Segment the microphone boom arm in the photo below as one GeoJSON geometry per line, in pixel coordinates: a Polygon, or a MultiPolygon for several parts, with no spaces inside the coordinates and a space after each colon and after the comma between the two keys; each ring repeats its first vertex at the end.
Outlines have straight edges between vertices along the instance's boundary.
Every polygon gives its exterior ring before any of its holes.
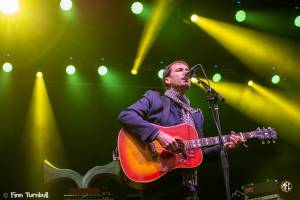
{"type": "Polygon", "coordinates": [[[203,87],[205,89],[205,93],[208,93],[219,100],[223,102],[225,102],[225,98],[219,93],[215,91],[212,87],[205,82],[199,78],[197,77],[198,84],[200,83],[203,87]]]}

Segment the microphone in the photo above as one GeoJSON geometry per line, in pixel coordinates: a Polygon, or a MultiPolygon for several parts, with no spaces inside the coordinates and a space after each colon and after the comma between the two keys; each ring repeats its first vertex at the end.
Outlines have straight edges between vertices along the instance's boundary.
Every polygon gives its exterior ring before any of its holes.
{"type": "Polygon", "coordinates": [[[194,76],[197,72],[200,66],[201,68],[203,73],[207,81],[207,83],[206,83],[199,78],[196,79],[198,79],[198,83],[200,83],[203,87],[205,90],[205,92],[215,96],[218,99],[223,102],[225,101],[225,99],[222,95],[217,92],[210,86],[209,81],[203,68],[201,64],[197,64],[195,65],[191,68],[190,69],[185,75],[185,76],[190,78],[194,76]]]}
{"type": "Polygon", "coordinates": [[[185,76],[190,78],[194,76],[197,72],[199,67],[200,67],[200,64],[197,64],[191,68],[190,69],[185,75],[185,76]]]}

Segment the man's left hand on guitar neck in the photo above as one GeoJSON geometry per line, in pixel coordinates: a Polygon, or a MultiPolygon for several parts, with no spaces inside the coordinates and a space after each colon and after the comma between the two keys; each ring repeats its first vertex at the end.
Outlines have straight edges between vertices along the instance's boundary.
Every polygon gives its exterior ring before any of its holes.
{"type": "Polygon", "coordinates": [[[231,131],[230,140],[230,142],[226,142],[224,145],[226,149],[232,149],[242,144],[245,144],[246,140],[242,137],[242,135],[237,133],[233,131],[231,131]]]}

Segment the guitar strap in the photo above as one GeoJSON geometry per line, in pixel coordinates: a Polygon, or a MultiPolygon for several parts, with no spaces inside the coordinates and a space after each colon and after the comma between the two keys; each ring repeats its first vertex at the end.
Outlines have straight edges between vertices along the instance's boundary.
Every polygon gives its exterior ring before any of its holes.
{"type": "Polygon", "coordinates": [[[167,121],[170,113],[170,103],[171,103],[169,98],[167,96],[163,95],[162,94],[161,99],[163,107],[163,111],[161,119],[161,124],[162,126],[166,126],[167,125],[167,121]]]}

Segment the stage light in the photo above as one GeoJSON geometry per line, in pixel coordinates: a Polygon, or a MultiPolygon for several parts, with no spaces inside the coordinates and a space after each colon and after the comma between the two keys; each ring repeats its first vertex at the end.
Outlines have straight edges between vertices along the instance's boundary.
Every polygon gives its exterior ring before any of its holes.
{"type": "Polygon", "coordinates": [[[235,17],[236,21],[241,22],[245,21],[247,16],[245,11],[241,10],[240,10],[236,12],[235,17]]]}
{"type": "Polygon", "coordinates": [[[72,0],[61,0],[60,2],[60,6],[62,10],[67,11],[69,11],[72,7],[72,0]]]}
{"type": "Polygon", "coordinates": [[[6,62],[6,63],[3,64],[3,71],[6,72],[11,72],[13,67],[11,63],[6,62]]]}
{"type": "Polygon", "coordinates": [[[217,73],[215,73],[212,78],[213,81],[216,82],[220,82],[222,78],[221,74],[217,73]]]}
{"type": "MultiPolygon", "coordinates": [[[[288,77],[290,81],[300,82],[300,69],[299,71],[300,62],[298,54],[295,54],[295,49],[299,49],[297,43],[290,42],[288,39],[275,36],[267,33],[244,27],[223,22],[203,17],[198,15],[199,19],[195,24],[206,32],[211,36],[227,50],[241,61],[244,65],[248,67],[254,72],[267,77],[270,76],[270,68],[277,66],[286,66],[281,68],[280,73],[281,77],[288,77]],[[270,59],[270,55],[272,55],[272,59],[270,59]]],[[[250,20],[253,22],[254,18],[250,20]]]]}
{"type": "Polygon", "coordinates": [[[240,5],[241,4],[240,0],[237,0],[235,1],[237,5],[240,5]]]}
{"type": "Polygon", "coordinates": [[[43,76],[42,72],[37,72],[36,75],[37,78],[41,78],[43,76]]]}
{"type": "Polygon", "coordinates": [[[131,71],[132,76],[133,75],[137,75],[137,70],[133,69],[131,71]]]}
{"type": "Polygon", "coordinates": [[[67,74],[71,75],[75,73],[76,72],[76,68],[72,65],[70,65],[66,67],[66,70],[67,74]]]}
{"type": "Polygon", "coordinates": [[[280,81],[280,76],[276,74],[277,75],[273,75],[271,81],[273,84],[278,84],[280,81]]]}
{"type": "Polygon", "coordinates": [[[197,15],[195,14],[193,14],[190,18],[191,21],[194,22],[195,22],[199,19],[197,15]]]}
{"type": "Polygon", "coordinates": [[[294,25],[297,27],[300,27],[300,15],[296,17],[294,21],[294,25]]]}
{"type": "Polygon", "coordinates": [[[163,75],[164,69],[160,69],[158,72],[158,76],[161,80],[163,77],[163,75]]]}
{"type": "Polygon", "coordinates": [[[248,81],[248,86],[251,86],[249,87],[253,86],[254,82],[251,80],[248,81]]]}
{"type": "Polygon", "coordinates": [[[170,3],[170,1],[160,0],[162,1],[155,1],[155,2],[151,7],[151,13],[149,17],[144,26],[144,29],[142,34],[141,37],[134,61],[134,63],[131,69],[131,74],[136,75],[137,74],[141,66],[149,51],[155,42],[159,34],[159,33],[163,27],[175,6],[174,7],[174,3],[170,3]]]}
{"type": "Polygon", "coordinates": [[[134,14],[138,14],[137,15],[142,13],[143,9],[143,4],[140,2],[134,2],[131,6],[131,10],[134,14]]]}
{"type": "Polygon", "coordinates": [[[18,10],[19,12],[19,0],[0,0],[0,12],[1,12],[6,15],[8,15],[15,14],[18,10]]]}
{"type": "Polygon", "coordinates": [[[191,82],[195,84],[198,83],[198,79],[194,77],[192,77],[191,80],[191,82]]]}
{"type": "Polygon", "coordinates": [[[98,69],[98,74],[102,76],[106,75],[108,71],[107,67],[105,66],[100,66],[98,69]]]}
{"type": "Polygon", "coordinates": [[[220,66],[217,64],[213,64],[214,69],[215,68],[218,68],[220,66]]]}
{"type": "MultiPolygon", "coordinates": [[[[299,146],[300,136],[299,132],[300,128],[300,109],[299,104],[296,99],[292,98],[287,94],[282,93],[282,91],[277,91],[273,89],[275,88],[264,87],[254,82],[251,87],[245,87],[245,84],[241,84],[230,82],[222,81],[222,84],[211,82],[211,86],[217,91],[221,93],[226,99],[227,104],[233,107],[238,110],[246,116],[259,123],[259,124],[276,127],[278,133],[289,133],[287,134],[282,134],[281,137],[289,140],[299,146]],[[282,123],[283,119],[290,123],[282,123]],[[278,123],[281,125],[277,127],[278,123]],[[281,113],[279,114],[273,114],[275,113],[281,113]]],[[[203,87],[200,84],[199,87],[203,87]]]]}
{"type": "MultiPolygon", "coordinates": [[[[26,179],[30,180],[34,180],[38,178],[43,176],[43,171],[39,169],[41,169],[41,165],[43,160],[50,157],[54,160],[59,161],[65,163],[64,151],[64,147],[61,141],[61,135],[59,132],[54,114],[45,83],[43,77],[35,78],[32,91],[31,99],[28,105],[26,117],[24,120],[24,126],[23,135],[26,140],[28,147],[24,150],[24,154],[28,158],[26,165],[29,168],[26,171],[26,179]]],[[[31,188],[40,188],[39,182],[34,181],[27,184],[31,188]]]]}

